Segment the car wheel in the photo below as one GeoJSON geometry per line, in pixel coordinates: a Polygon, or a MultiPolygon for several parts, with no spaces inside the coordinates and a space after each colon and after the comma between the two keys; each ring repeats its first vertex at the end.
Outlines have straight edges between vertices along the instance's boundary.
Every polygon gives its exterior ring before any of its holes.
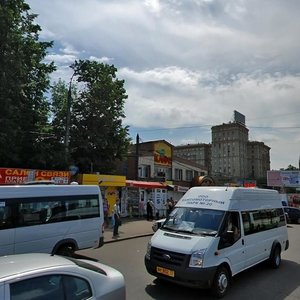
{"type": "Polygon", "coordinates": [[[228,271],[226,267],[222,266],[218,268],[215,275],[212,286],[212,293],[215,297],[220,298],[224,297],[229,287],[230,281],[230,276],[228,271]]]}
{"type": "Polygon", "coordinates": [[[281,263],[281,252],[279,247],[277,245],[276,248],[274,250],[272,255],[271,256],[269,261],[271,266],[272,267],[276,269],[279,268],[279,267],[281,263]]]}
{"type": "Polygon", "coordinates": [[[297,224],[300,224],[300,217],[298,217],[296,221],[297,221],[297,224]]]}

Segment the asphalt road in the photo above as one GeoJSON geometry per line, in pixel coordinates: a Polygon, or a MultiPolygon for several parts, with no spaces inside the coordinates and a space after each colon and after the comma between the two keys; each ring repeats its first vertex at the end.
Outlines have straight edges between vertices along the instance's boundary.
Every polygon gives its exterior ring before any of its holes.
{"type": "MultiPolygon", "coordinates": [[[[149,299],[168,300],[183,300],[213,299],[209,290],[203,290],[191,289],[164,282],[158,281],[152,276],[148,274],[144,266],[144,257],[147,243],[150,237],[143,237],[104,245],[101,249],[80,251],[79,254],[97,259],[104,263],[112,266],[122,272],[125,278],[127,291],[127,300],[145,300],[149,299]]],[[[276,270],[272,269],[266,264],[261,264],[242,273],[234,277],[232,285],[227,296],[223,299],[238,300],[280,300],[284,299],[293,300],[300,300],[300,225],[289,225],[288,228],[290,243],[290,248],[282,254],[282,263],[280,268],[276,270]]]]}

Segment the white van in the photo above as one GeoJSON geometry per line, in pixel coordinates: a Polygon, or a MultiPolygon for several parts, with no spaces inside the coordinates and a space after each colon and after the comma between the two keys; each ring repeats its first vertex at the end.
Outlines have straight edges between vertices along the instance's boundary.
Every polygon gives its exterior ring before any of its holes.
{"type": "Polygon", "coordinates": [[[285,216],[278,191],[252,188],[214,187],[193,187],[179,200],[174,209],[159,230],[155,232],[149,243],[145,257],[145,265],[148,272],[157,277],[190,287],[211,288],[214,295],[220,298],[226,294],[232,276],[267,259],[274,268],[278,268],[281,262],[281,252],[288,249],[289,243],[285,216]]]}
{"type": "Polygon", "coordinates": [[[81,249],[92,248],[96,248],[102,246],[104,242],[103,237],[103,224],[104,220],[103,211],[103,205],[99,187],[95,185],[42,185],[5,186],[0,187],[0,255],[4,255],[34,252],[42,252],[55,254],[72,255],[74,251],[81,249]]]}

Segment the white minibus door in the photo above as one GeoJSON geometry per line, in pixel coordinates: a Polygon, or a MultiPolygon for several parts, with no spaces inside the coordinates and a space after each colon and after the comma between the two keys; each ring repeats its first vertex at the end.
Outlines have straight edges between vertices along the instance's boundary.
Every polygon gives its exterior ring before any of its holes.
{"type": "Polygon", "coordinates": [[[14,252],[15,230],[13,224],[12,216],[11,212],[11,208],[7,206],[5,202],[0,200],[0,255],[13,254],[14,252]]]}
{"type": "Polygon", "coordinates": [[[222,257],[228,259],[231,265],[232,274],[235,274],[239,272],[244,269],[245,265],[245,249],[244,242],[243,238],[241,234],[241,224],[240,219],[239,212],[228,212],[225,217],[220,233],[220,239],[218,247],[218,251],[222,257]]]}

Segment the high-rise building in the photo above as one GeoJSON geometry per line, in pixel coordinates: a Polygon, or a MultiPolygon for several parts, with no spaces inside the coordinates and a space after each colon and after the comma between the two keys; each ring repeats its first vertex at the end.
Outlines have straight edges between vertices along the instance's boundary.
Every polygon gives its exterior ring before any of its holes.
{"type": "Polygon", "coordinates": [[[231,123],[214,126],[212,128],[212,153],[211,157],[212,165],[212,176],[216,176],[232,178],[237,178],[242,179],[248,177],[247,162],[247,154],[248,130],[243,124],[236,122],[231,123]]]}

